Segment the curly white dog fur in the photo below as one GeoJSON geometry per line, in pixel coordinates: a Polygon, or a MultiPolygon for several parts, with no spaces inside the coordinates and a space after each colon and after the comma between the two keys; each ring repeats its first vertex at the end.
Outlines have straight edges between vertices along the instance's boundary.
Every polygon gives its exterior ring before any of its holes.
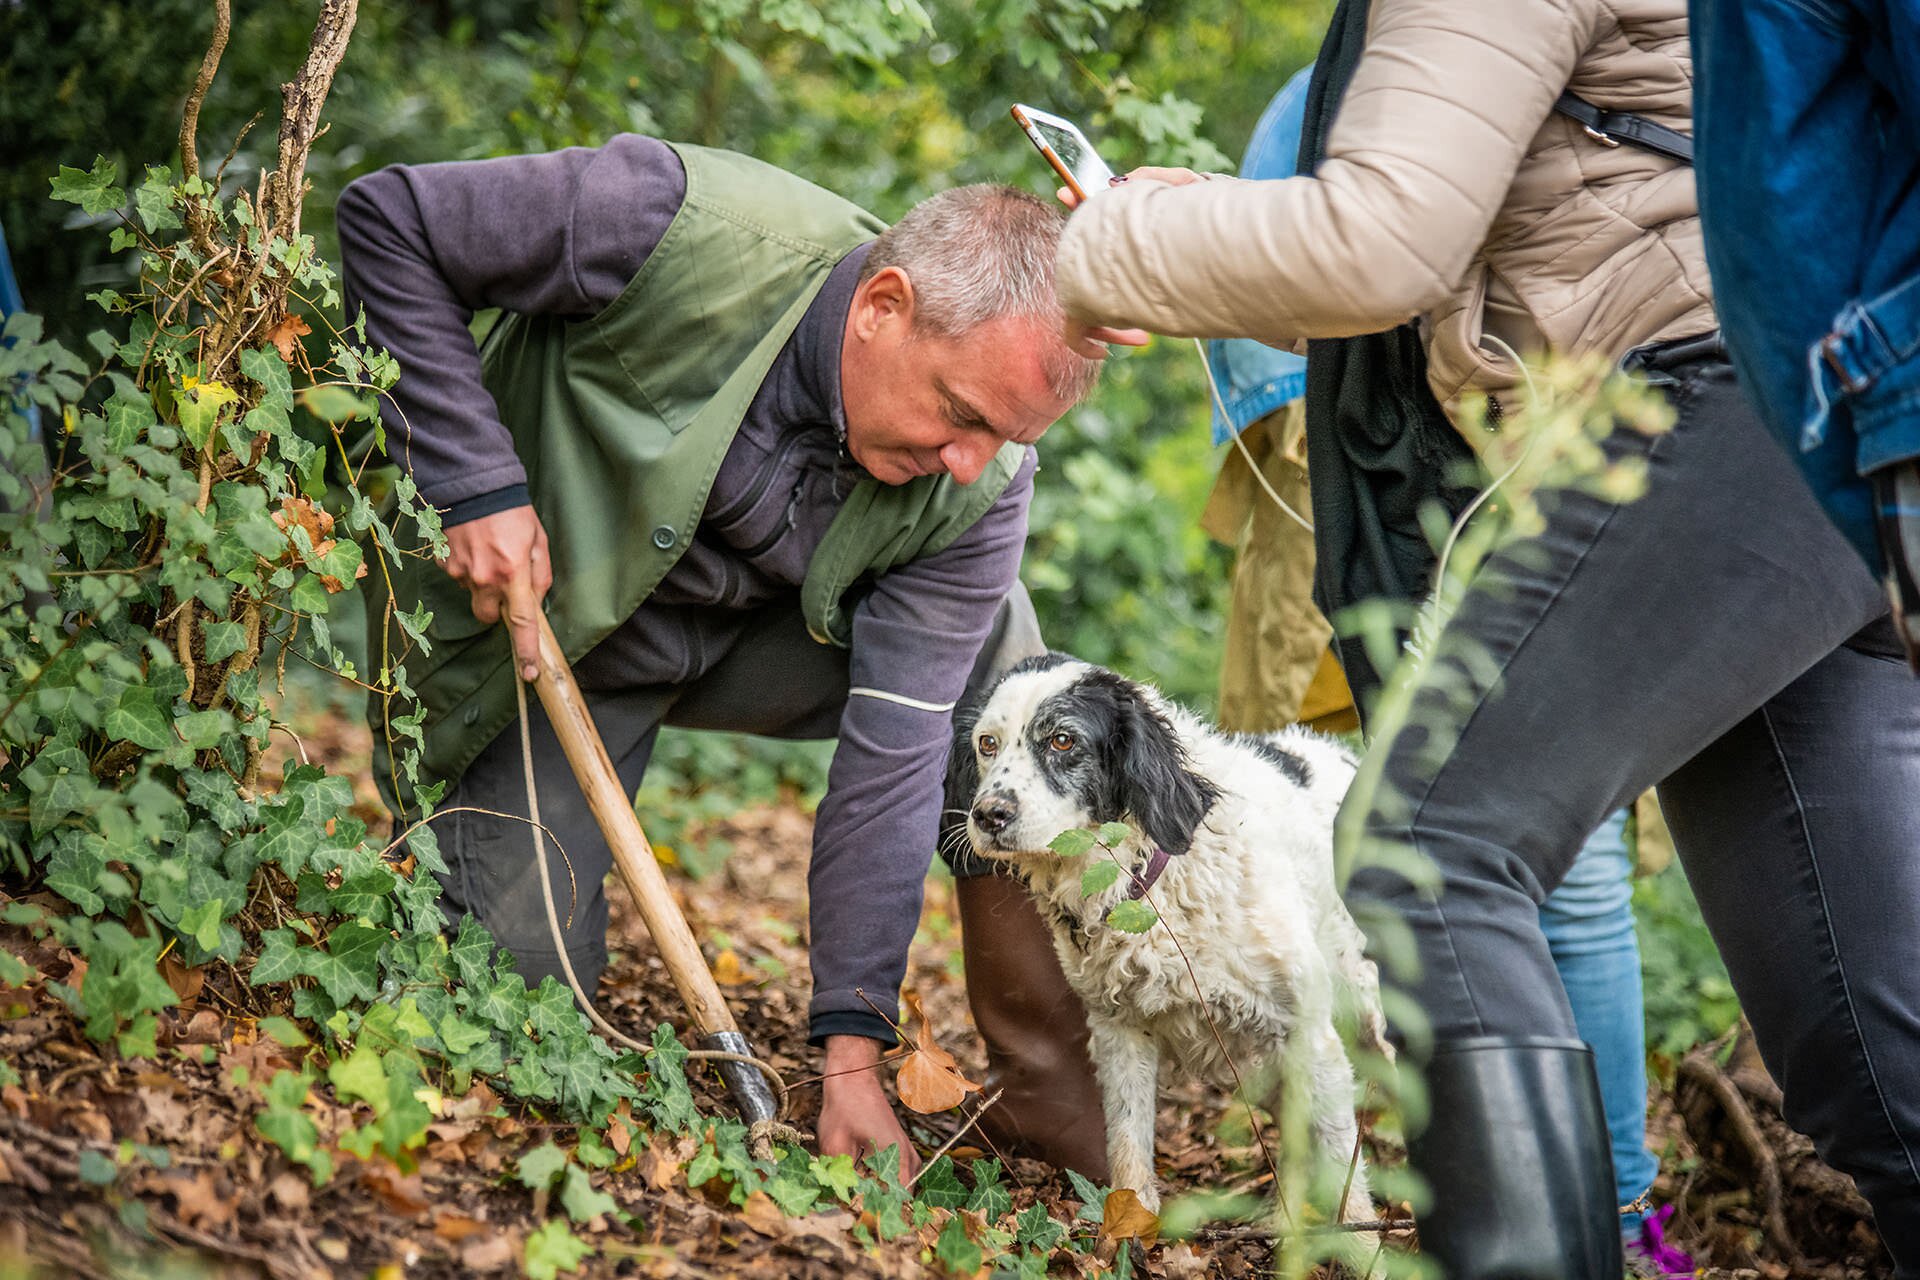
{"type": "MultiPolygon", "coordinates": [[[[959,713],[948,781],[949,838],[965,838],[980,855],[1009,863],[1027,883],[1048,920],[1065,974],[1087,1008],[1093,1059],[1104,1099],[1111,1178],[1157,1209],[1153,1156],[1159,1068],[1163,1054],[1187,1074],[1229,1087],[1235,1083],[1226,1056],[1251,1078],[1299,1051],[1311,1093],[1311,1130],[1322,1157],[1345,1167],[1356,1151],[1354,1074],[1335,1027],[1336,1008],[1355,1010],[1363,1044],[1386,1053],[1375,966],[1363,956],[1363,937],[1337,895],[1332,864],[1332,822],[1356,764],[1340,745],[1299,728],[1260,736],[1221,734],[1146,686],[1062,655],[1049,653],[1010,670],[980,706],[959,713]],[[1131,873],[1099,893],[1081,896],[1088,856],[1062,857],[1048,846],[1061,832],[1116,821],[1132,829],[1114,852],[1131,873]],[[1163,869],[1146,893],[1160,921],[1144,933],[1122,932],[1104,921],[1148,877],[1158,849],[1163,869]]],[[[1364,1168],[1357,1169],[1343,1210],[1347,1221],[1373,1217],[1364,1168]]]]}

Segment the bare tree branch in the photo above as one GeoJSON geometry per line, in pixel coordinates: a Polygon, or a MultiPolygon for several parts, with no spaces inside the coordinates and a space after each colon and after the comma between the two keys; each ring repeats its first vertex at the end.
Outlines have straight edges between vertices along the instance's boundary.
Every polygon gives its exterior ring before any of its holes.
{"type": "Polygon", "coordinates": [[[283,87],[283,115],[279,135],[278,167],[272,181],[271,224],[275,233],[290,241],[298,234],[308,152],[319,128],[319,115],[345,51],[357,16],[357,0],[323,0],[305,64],[298,75],[283,87]]]}
{"type": "MultiPolygon", "coordinates": [[[[199,176],[200,171],[197,153],[197,127],[200,110],[214,78],[230,34],[231,26],[230,0],[216,0],[214,28],[209,47],[203,58],[195,83],[186,100],[179,137],[183,177],[191,178],[199,176]]],[[[207,222],[202,207],[194,200],[186,204],[185,214],[188,230],[197,250],[204,256],[211,252],[207,222]]]]}

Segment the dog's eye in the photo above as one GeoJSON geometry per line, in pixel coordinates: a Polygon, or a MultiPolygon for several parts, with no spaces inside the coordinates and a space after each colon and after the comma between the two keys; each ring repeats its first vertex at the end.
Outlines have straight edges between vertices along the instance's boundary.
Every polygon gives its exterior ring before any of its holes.
{"type": "Polygon", "coordinates": [[[999,745],[997,738],[990,734],[982,734],[977,741],[977,748],[980,755],[984,758],[990,758],[997,753],[999,745]]]}
{"type": "Polygon", "coordinates": [[[1075,745],[1076,740],[1072,734],[1063,731],[1054,733],[1049,740],[1050,745],[1054,750],[1063,752],[1071,750],[1075,745]]]}

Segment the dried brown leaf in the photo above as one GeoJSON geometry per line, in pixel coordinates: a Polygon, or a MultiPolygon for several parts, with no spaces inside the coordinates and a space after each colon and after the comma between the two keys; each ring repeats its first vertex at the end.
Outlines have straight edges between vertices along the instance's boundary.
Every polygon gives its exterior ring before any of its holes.
{"type": "Polygon", "coordinates": [[[926,1114],[947,1110],[956,1106],[971,1092],[978,1092],[982,1086],[965,1078],[953,1055],[936,1043],[930,1021],[916,993],[908,992],[905,1001],[917,1030],[912,1037],[914,1051],[902,1059],[897,1078],[897,1093],[902,1104],[915,1111],[926,1114]]]}
{"type": "Polygon", "coordinates": [[[1156,1214],[1144,1207],[1133,1190],[1129,1188],[1120,1188],[1110,1192],[1105,1201],[1101,1232],[1106,1237],[1116,1240],[1138,1239],[1145,1246],[1151,1246],[1158,1238],[1161,1223],[1156,1214]]]}
{"type": "Polygon", "coordinates": [[[436,1215],[433,1224],[434,1235],[449,1243],[458,1243],[489,1231],[489,1225],[475,1218],[456,1212],[447,1211],[436,1215]]]}
{"type": "Polygon", "coordinates": [[[381,1160],[361,1166],[360,1182],[376,1194],[390,1210],[403,1216],[415,1217],[425,1213],[433,1206],[426,1194],[419,1173],[407,1174],[381,1160]]]}
{"type": "Polygon", "coordinates": [[[741,1218],[748,1227],[759,1234],[774,1238],[786,1235],[789,1229],[788,1219],[765,1192],[755,1191],[749,1195],[739,1212],[741,1218]]]}
{"type": "Polygon", "coordinates": [[[203,1168],[191,1173],[177,1171],[165,1179],[166,1190],[174,1196],[180,1217],[191,1225],[203,1228],[223,1227],[233,1219],[238,1197],[221,1193],[220,1184],[223,1180],[216,1169],[203,1168]]]}
{"type": "Polygon", "coordinates": [[[502,1231],[473,1240],[461,1250],[460,1259],[462,1266],[471,1271],[482,1272],[498,1271],[513,1264],[518,1256],[519,1242],[517,1235],[502,1231]]]}
{"type": "Polygon", "coordinates": [[[291,363],[300,345],[299,339],[313,331],[303,318],[295,314],[288,314],[266,334],[267,340],[274,345],[283,361],[291,363]]]}

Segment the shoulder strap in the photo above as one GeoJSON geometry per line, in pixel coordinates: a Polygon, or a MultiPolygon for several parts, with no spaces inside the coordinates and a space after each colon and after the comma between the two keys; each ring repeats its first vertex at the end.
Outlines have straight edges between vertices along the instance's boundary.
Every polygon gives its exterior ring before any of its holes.
{"type": "Polygon", "coordinates": [[[1689,135],[1680,133],[1635,114],[1606,110],[1568,91],[1561,93],[1554,105],[1555,110],[1581,124],[1589,136],[1606,146],[1615,147],[1624,142],[1672,158],[1689,165],[1693,164],[1693,138],[1689,135]]]}

